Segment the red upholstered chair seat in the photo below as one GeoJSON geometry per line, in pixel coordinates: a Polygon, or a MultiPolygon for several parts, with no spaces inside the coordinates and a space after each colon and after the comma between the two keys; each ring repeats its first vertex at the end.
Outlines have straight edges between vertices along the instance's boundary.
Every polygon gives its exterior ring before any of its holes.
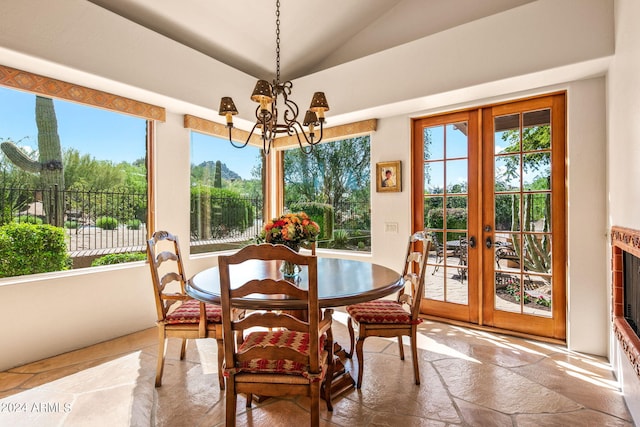
{"type": "Polygon", "coordinates": [[[377,300],[348,306],[346,309],[349,315],[358,323],[404,324],[418,324],[422,322],[420,318],[413,321],[410,313],[405,310],[402,305],[396,301],[390,300],[377,300]]]}
{"type": "MultiPolygon", "coordinates": [[[[172,312],[166,316],[166,324],[187,324],[198,323],[200,318],[200,302],[196,300],[186,300],[177,308],[172,312]]],[[[219,305],[205,304],[207,321],[211,323],[222,323],[222,310],[219,305]]]]}
{"type": "MultiPolygon", "coordinates": [[[[242,353],[256,347],[267,348],[267,347],[290,348],[304,355],[309,355],[309,333],[285,330],[275,330],[273,331],[267,331],[253,332],[247,335],[238,350],[238,353],[242,353]]],[[[308,367],[301,363],[286,359],[278,359],[274,360],[264,359],[254,359],[241,362],[239,366],[235,368],[235,372],[270,373],[300,375],[307,377],[308,367]]],[[[320,354],[324,349],[325,335],[320,336],[319,348],[320,354]]],[[[321,380],[322,376],[316,379],[321,380]]]]}

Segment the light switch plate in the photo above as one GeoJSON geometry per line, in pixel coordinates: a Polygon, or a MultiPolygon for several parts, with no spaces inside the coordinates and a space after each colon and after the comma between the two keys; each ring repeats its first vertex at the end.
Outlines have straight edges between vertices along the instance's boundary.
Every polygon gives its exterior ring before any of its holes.
{"type": "Polygon", "coordinates": [[[398,233],[398,223],[396,222],[385,222],[385,232],[388,233],[398,233]]]}

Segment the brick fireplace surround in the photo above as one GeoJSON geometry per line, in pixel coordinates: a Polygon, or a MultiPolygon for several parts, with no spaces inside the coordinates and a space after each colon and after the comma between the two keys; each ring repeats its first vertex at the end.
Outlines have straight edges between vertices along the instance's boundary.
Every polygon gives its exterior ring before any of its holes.
{"type": "Polygon", "coordinates": [[[626,355],[639,379],[640,379],[640,340],[624,318],[624,303],[623,282],[624,278],[623,265],[623,252],[629,252],[640,259],[640,231],[619,227],[612,227],[611,233],[612,245],[612,276],[613,282],[612,290],[613,314],[613,331],[623,351],[626,355]]]}

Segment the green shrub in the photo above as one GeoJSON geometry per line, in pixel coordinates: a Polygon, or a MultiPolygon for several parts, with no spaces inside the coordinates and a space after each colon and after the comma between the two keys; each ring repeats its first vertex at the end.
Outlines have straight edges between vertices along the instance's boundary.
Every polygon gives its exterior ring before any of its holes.
{"type": "Polygon", "coordinates": [[[67,253],[65,238],[66,234],[63,228],[46,225],[38,225],[26,223],[10,223],[0,227],[0,277],[9,277],[48,272],[67,270],[71,265],[71,260],[67,253]]]}
{"type": "Polygon", "coordinates": [[[139,230],[142,223],[139,219],[131,219],[133,220],[129,220],[126,224],[127,228],[131,230],[139,230]]]}
{"type": "Polygon", "coordinates": [[[68,220],[70,221],[65,221],[64,226],[65,228],[70,229],[77,229],[80,227],[80,223],[78,221],[72,220],[68,220]]]}
{"type": "Polygon", "coordinates": [[[112,217],[104,216],[96,219],[96,226],[103,229],[108,230],[115,230],[117,227],[118,223],[117,219],[116,219],[112,217]]]}
{"type": "Polygon", "coordinates": [[[32,215],[20,215],[15,217],[14,218],[14,222],[19,223],[26,223],[38,225],[42,225],[44,221],[40,218],[32,215]]]}
{"type": "MultiPolygon", "coordinates": [[[[447,208],[446,212],[447,220],[446,228],[450,230],[462,229],[463,230],[467,228],[467,213],[465,208],[447,208]]],[[[427,214],[427,227],[434,229],[444,229],[443,213],[443,209],[439,208],[430,209],[427,214]]],[[[461,237],[466,237],[465,233],[458,233],[452,232],[447,234],[447,241],[456,240],[461,237]]],[[[443,243],[442,232],[436,233],[438,241],[443,243]]]]}
{"type": "Polygon", "coordinates": [[[255,212],[251,201],[233,190],[200,186],[191,187],[191,210],[190,223],[191,235],[199,239],[206,239],[214,237],[222,237],[233,231],[243,231],[254,224],[255,212]]]}
{"type": "Polygon", "coordinates": [[[333,247],[337,249],[344,248],[346,248],[349,240],[349,235],[347,231],[345,230],[337,230],[334,232],[333,239],[333,247]]]}
{"type": "Polygon", "coordinates": [[[32,196],[31,192],[22,188],[21,178],[12,178],[3,174],[3,181],[4,185],[0,188],[0,225],[2,225],[12,221],[14,213],[26,210],[32,200],[32,196]]]}
{"type": "Polygon", "coordinates": [[[109,254],[96,259],[92,262],[91,266],[95,266],[110,265],[131,262],[137,261],[146,260],[147,256],[145,252],[133,252],[129,253],[109,254]]]}

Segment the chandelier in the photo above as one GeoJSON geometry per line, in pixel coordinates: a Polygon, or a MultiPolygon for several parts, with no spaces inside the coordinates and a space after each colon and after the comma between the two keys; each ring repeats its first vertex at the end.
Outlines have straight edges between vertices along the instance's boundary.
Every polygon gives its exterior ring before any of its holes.
{"type": "Polygon", "coordinates": [[[324,112],[330,110],[324,92],[315,92],[312,98],[310,106],[305,115],[301,125],[298,119],[299,107],[290,97],[293,85],[290,81],[280,82],[280,0],[276,0],[276,77],[271,84],[265,80],[258,80],[251,96],[251,100],[259,104],[255,110],[256,121],[245,142],[241,144],[235,143],[231,137],[233,122],[232,116],[239,114],[231,97],[222,97],[219,110],[219,114],[226,117],[226,125],[229,130],[229,141],[235,148],[244,148],[248,143],[256,130],[260,129],[264,154],[269,154],[272,144],[278,135],[296,136],[300,149],[307,154],[311,152],[314,146],[322,141],[323,136],[324,112]],[[278,98],[282,96],[281,111],[279,111],[278,98]],[[316,138],[316,126],[320,128],[319,137],[316,138]],[[304,146],[305,141],[308,145],[304,146]]]}

